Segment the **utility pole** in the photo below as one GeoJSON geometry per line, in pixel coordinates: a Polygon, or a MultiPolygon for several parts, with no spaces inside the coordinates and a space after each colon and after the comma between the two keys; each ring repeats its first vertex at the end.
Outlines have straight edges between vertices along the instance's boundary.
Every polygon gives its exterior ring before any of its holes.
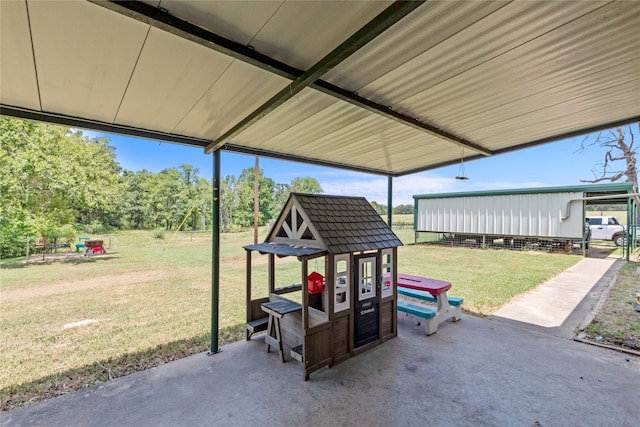
{"type": "Polygon", "coordinates": [[[258,229],[259,207],[259,158],[260,157],[256,156],[255,163],[255,168],[254,173],[255,177],[254,184],[254,244],[258,244],[258,229]]]}

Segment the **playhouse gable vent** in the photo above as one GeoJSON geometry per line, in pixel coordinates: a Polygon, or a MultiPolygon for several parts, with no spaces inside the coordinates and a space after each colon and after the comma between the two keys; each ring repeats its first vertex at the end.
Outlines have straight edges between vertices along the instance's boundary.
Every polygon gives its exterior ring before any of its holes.
{"type": "Polygon", "coordinates": [[[324,249],[329,253],[336,254],[390,248],[399,246],[403,244],[371,206],[365,198],[359,197],[319,195],[292,193],[273,227],[265,242],[310,248],[324,249]]]}
{"type": "Polygon", "coordinates": [[[285,208],[274,226],[271,235],[274,236],[272,241],[278,243],[285,243],[305,246],[308,247],[323,247],[321,240],[314,232],[309,220],[300,207],[292,200],[284,206],[285,208]]]}

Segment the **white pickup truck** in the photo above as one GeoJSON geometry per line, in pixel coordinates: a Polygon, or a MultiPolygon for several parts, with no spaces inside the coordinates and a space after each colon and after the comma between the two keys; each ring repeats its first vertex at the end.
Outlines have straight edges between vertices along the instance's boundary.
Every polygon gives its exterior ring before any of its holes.
{"type": "Polygon", "coordinates": [[[616,246],[622,246],[625,244],[626,232],[626,228],[618,222],[617,217],[607,216],[595,216],[586,218],[586,222],[589,224],[589,228],[591,232],[590,240],[612,240],[616,246]]]}

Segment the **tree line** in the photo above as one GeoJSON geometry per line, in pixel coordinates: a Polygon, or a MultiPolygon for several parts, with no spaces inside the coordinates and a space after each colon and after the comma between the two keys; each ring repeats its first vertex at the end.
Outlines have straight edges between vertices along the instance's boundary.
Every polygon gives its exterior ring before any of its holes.
{"type": "MultiPolygon", "coordinates": [[[[186,163],[154,173],[147,170],[131,171],[121,168],[117,161],[115,150],[106,137],[90,138],[68,127],[0,117],[0,257],[10,257],[24,254],[26,237],[43,237],[72,240],[79,234],[101,234],[123,229],[209,230],[212,223],[212,182],[199,176],[199,170],[186,163]]],[[[225,232],[252,226],[254,219],[254,168],[246,168],[238,177],[230,176],[223,177],[220,188],[221,228],[225,232]]],[[[596,179],[584,182],[615,181],[625,175],[632,183],[637,194],[636,152],[632,130],[630,126],[625,133],[621,127],[609,132],[609,139],[599,135],[593,144],[607,149],[603,171],[596,179]],[[620,160],[627,165],[622,171],[611,175],[611,163],[620,160]],[[616,149],[623,154],[614,155],[616,149]]],[[[277,183],[259,170],[259,225],[264,225],[277,216],[291,192],[318,194],[324,192],[316,179],[308,177],[296,178],[289,183],[277,183]]],[[[413,214],[413,205],[400,205],[392,209],[395,214],[413,214]]],[[[374,209],[383,216],[388,213],[388,206],[370,202],[374,209]]]]}
{"type": "MultiPolygon", "coordinates": [[[[72,240],[79,234],[101,234],[120,229],[210,230],[212,221],[212,181],[199,176],[199,170],[188,164],[181,164],[176,168],[167,168],[156,174],[147,170],[131,171],[121,168],[117,161],[115,149],[105,137],[91,138],[67,127],[0,117],[0,257],[10,257],[24,254],[26,237],[47,237],[54,240],[72,240]]],[[[230,175],[223,179],[221,185],[221,222],[224,232],[251,226],[254,220],[254,168],[247,168],[237,177],[230,175]]],[[[278,214],[290,192],[323,193],[320,184],[313,178],[295,178],[291,183],[276,183],[259,171],[259,224],[263,225],[278,214]]]]}
{"type": "MultiPolygon", "coordinates": [[[[24,254],[26,237],[46,237],[51,240],[71,242],[80,234],[102,234],[124,229],[209,230],[212,223],[212,181],[199,176],[199,169],[186,163],[154,173],[147,170],[133,171],[123,169],[117,161],[116,150],[106,137],[87,137],[80,131],[61,126],[2,117],[0,123],[0,257],[11,257],[24,254]]],[[[221,180],[220,197],[220,218],[222,231],[227,232],[252,226],[254,221],[254,200],[255,168],[246,168],[238,177],[229,174],[221,180]]],[[[315,178],[298,176],[289,183],[277,183],[258,170],[259,193],[258,224],[264,225],[277,216],[291,192],[318,194],[324,191],[315,178]]],[[[401,205],[393,209],[395,213],[413,213],[413,205],[401,205]]],[[[372,206],[381,215],[387,215],[387,206],[372,202],[372,206]]]]}

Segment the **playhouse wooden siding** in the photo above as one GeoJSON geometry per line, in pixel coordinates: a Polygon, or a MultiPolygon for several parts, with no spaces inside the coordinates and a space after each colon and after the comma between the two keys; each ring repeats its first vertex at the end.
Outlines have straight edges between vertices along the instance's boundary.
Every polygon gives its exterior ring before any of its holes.
{"type": "Polygon", "coordinates": [[[423,196],[415,199],[416,219],[415,231],[476,234],[503,236],[525,236],[578,239],[582,238],[584,227],[584,204],[581,200],[585,193],[568,191],[519,194],[493,194],[479,193],[475,195],[468,193],[458,197],[453,194],[445,197],[431,196],[423,196]]]}
{"type": "MultiPolygon", "coordinates": [[[[260,309],[262,303],[286,298],[287,293],[302,291],[302,310],[285,315],[280,320],[282,343],[291,349],[291,356],[303,362],[305,380],[313,372],[327,365],[334,365],[371,348],[397,335],[396,286],[397,264],[397,247],[403,244],[364,198],[336,196],[298,194],[292,193],[268,235],[264,243],[245,246],[247,253],[247,340],[254,331],[253,325],[266,317],[260,309]],[[255,251],[268,256],[268,298],[252,298],[251,254],[255,251]],[[301,263],[301,284],[280,283],[275,262],[276,257],[295,256],[301,263]],[[323,272],[325,285],[319,293],[309,287],[308,278],[320,272],[310,272],[310,266],[320,257],[325,259],[323,272]],[[361,339],[358,322],[362,320],[364,311],[367,318],[367,328],[374,327],[376,335],[370,339],[361,339]],[[373,321],[367,310],[358,310],[359,304],[366,304],[370,299],[376,315],[373,321]],[[360,266],[369,265],[368,276],[361,275],[360,266]],[[376,289],[370,298],[370,289],[376,289]]],[[[261,331],[267,328],[263,322],[261,331]]]]}

